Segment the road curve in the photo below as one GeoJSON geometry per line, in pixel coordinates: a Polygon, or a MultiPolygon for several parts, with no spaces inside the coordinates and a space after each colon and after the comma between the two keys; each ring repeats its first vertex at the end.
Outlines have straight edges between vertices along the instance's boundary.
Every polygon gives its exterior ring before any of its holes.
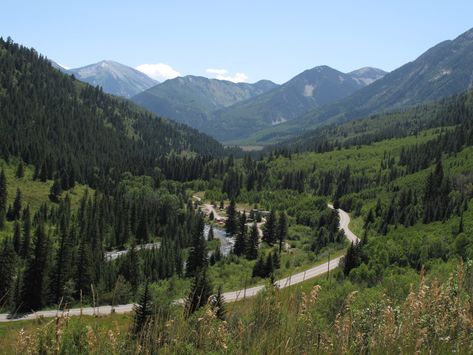
{"type": "MultiPolygon", "coordinates": [[[[338,257],[325,263],[313,267],[303,272],[297,273],[285,278],[276,281],[276,285],[281,288],[288,287],[319,276],[338,267],[341,257],[338,257]]],[[[75,308],[67,310],[64,314],[71,316],[88,315],[107,315],[113,312],[118,313],[128,313],[133,311],[134,304],[128,304],[111,307],[110,305],[97,307],[75,308]]],[[[234,302],[246,298],[255,296],[259,292],[266,286],[260,285],[249,288],[224,293],[223,296],[226,302],[234,302]]],[[[32,320],[41,317],[55,317],[64,313],[62,311],[52,310],[46,310],[27,314],[21,317],[15,318],[9,318],[9,314],[0,314],[0,322],[5,322],[21,320],[32,320]]],[[[359,238],[349,229],[350,217],[345,211],[338,209],[340,220],[340,224],[339,228],[344,231],[345,234],[350,241],[355,243],[359,242],[359,238]]],[[[333,206],[329,204],[328,207],[333,209],[333,206]]]]}

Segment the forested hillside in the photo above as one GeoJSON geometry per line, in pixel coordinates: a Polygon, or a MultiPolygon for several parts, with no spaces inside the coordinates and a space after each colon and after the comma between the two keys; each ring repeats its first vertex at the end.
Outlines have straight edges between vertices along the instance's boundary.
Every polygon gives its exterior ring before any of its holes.
{"type": "Polygon", "coordinates": [[[213,116],[213,112],[259,95],[277,87],[278,85],[268,80],[262,80],[252,84],[248,83],[235,83],[224,80],[210,79],[198,76],[189,75],[182,77],[174,78],[152,87],[132,97],[132,101],[145,108],[161,116],[183,123],[207,133],[211,132],[215,134],[215,127],[218,122],[213,116]]]}
{"type": "Polygon", "coordinates": [[[274,150],[305,151],[313,151],[322,152],[336,149],[369,144],[387,139],[409,136],[416,136],[422,131],[430,128],[442,126],[455,126],[462,123],[462,130],[468,124],[473,111],[473,92],[470,91],[462,94],[435,102],[389,113],[376,115],[338,125],[332,125],[314,130],[289,141],[273,147],[268,147],[268,151],[274,150]]]}
{"type": "Polygon", "coordinates": [[[50,62],[35,51],[2,39],[0,44],[0,155],[6,159],[10,156],[21,157],[24,161],[37,167],[37,175],[42,179],[51,179],[59,174],[69,179],[87,183],[93,186],[108,184],[110,179],[116,182],[124,171],[135,173],[150,173],[159,160],[172,153],[196,153],[204,155],[222,155],[223,147],[214,140],[190,128],[157,117],[136,107],[130,103],[105,94],[100,89],[86,85],[52,68],[50,62]]]}

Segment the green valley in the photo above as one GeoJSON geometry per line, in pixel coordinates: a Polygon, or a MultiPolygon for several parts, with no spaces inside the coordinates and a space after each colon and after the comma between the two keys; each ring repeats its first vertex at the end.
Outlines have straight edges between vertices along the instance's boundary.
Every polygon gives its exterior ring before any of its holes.
{"type": "MultiPolygon", "coordinates": [[[[415,60],[388,72],[359,64],[387,55],[387,44],[398,44],[384,63],[390,69],[419,49],[406,40],[405,34],[435,44],[446,32],[450,6],[442,5],[442,26],[426,27],[426,20],[440,11],[435,3],[419,16],[419,4],[410,4],[413,14],[379,3],[368,12],[365,6],[323,4],[290,4],[219,4],[219,12],[204,2],[177,8],[174,4],[88,4],[87,0],[63,18],[47,4],[30,43],[40,43],[58,62],[9,38],[0,38],[0,354],[471,354],[473,342],[473,29],[431,48],[415,60]],[[308,63],[330,57],[343,72],[323,64],[304,71],[308,63]],[[70,33],[69,26],[86,13],[91,25],[70,33]],[[266,79],[249,83],[250,78],[264,78],[266,72],[289,80],[280,85],[266,79]],[[134,67],[108,60],[85,66],[79,62],[93,63],[109,54],[134,67]],[[87,51],[60,48],[66,33],[70,42],[87,51]],[[79,69],[67,69],[62,58],[68,58],[79,69]],[[54,23],[54,36],[43,31],[54,23]],[[321,53],[328,44],[334,53],[321,53]],[[243,35],[246,42],[230,41],[243,35]],[[282,6],[285,13],[272,12],[282,6]]],[[[26,9],[21,24],[31,32],[31,15],[26,9]]],[[[7,15],[4,28],[18,28],[7,15]]],[[[9,16],[15,5],[5,4],[9,16]]],[[[22,40],[26,32],[15,31],[22,40]]]]}

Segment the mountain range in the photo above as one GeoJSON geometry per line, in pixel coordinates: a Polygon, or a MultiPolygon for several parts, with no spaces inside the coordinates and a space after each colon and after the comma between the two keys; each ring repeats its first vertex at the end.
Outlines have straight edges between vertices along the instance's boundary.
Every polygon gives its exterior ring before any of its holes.
{"type": "Polygon", "coordinates": [[[189,75],[158,83],[137,70],[112,61],[105,61],[79,68],[68,70],[51,61],[54,67],[92,85],[101,85],[105,92],[131,99],[137,104],[157,114],[198,129],[228,144],[268,145],[288,140],[324,125],[342,122],[368,116],[372,114],[397,110],[461,93],[473,87],[473,28],[455,39],[442,42],[428,50],[416,59],[389,73],[376,68],[366,67],[347,73],[340,72],[328,66],[319,66],[302,72],[282,85],[276,84],[268,80],[262,80],[253,84],[232,82],[189,75]]]}
{"type": "Polygon", "coordinates": [[[268,127],[275,126],[294,119],[303,114],[315,108],[331,103],[348,96],[366,86],[367,82],[371,82],[376,80],[385,73],[379,69],[367,68],[346,74],[327,66],[318,66],[301,73],[282,85],[266,93],[249,100],[238,103],[228,108],[215,112],[214,116],[215,128],[209,131],[210,134],[223,141],[227,141],[239,138],[268,127]]]}
{"type": "Polygon", "coordinates": [[[51,61],[52,66],[67,74],[73,74],[77,79],[95,86],[101,86],[104,92],[118,96],[129,98],[159,83],[159,82],[149,77],[145,74],[135,69],[117,62],[109,60],[104,60],[97,63],[73,69],[68,69],[64,68],[55,62],[51,61]]]}
{"type": "Polygon", "coordinates": [[[323,125],[351,120],[382,112],[397,110],[461,93],[473,88],[473,28],[454,39],[444,41],[431,48],[414,60],[387,74],[380,79],[347,97],[343,99],[316,109],[306,113],[288,123],[257,132],[249,137],[246,141],[255,144],[268,144],[292,138],[300,134],[323,125]]]}
{"type": "Polygon", "coordinates": [[[132,98],[134,102],[160,115],[182,122],[199,129],[223,141],[237,139],[258,130],[288,121],[314,108],[330,103],[347,96],[386,74],[379,69],[371,68],[364,68],[354,72],[346,74],[326,66],[320,66],[303,72],[281,86],[267,80],[263,80],[253,84],[243,83],[237,83],[201,77],[189,76],[168,80],[141,93],[132,98]]]}

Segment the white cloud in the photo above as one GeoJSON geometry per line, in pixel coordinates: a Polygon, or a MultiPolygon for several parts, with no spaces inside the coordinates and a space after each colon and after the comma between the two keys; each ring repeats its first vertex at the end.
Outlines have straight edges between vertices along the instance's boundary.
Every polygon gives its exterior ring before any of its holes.
{"type": "Polygon", "coordinates": [[[180,76],[182,75],[170,66],[166,64],[162,63],[158,63],[154,64],[143,64],[136,67],[135,69],[144,73],[155,80],[162,81],[180,76]]]}
{"type": "Polygon", "coordinates": [[[213,75],[215,79],[231,81],[236,83],[241,82],[247,82],[249,78],[248,77],[245,73],[236,73],[232,76],[227,69],[221,69],[207,68],[206,72],[213,75]]]}

